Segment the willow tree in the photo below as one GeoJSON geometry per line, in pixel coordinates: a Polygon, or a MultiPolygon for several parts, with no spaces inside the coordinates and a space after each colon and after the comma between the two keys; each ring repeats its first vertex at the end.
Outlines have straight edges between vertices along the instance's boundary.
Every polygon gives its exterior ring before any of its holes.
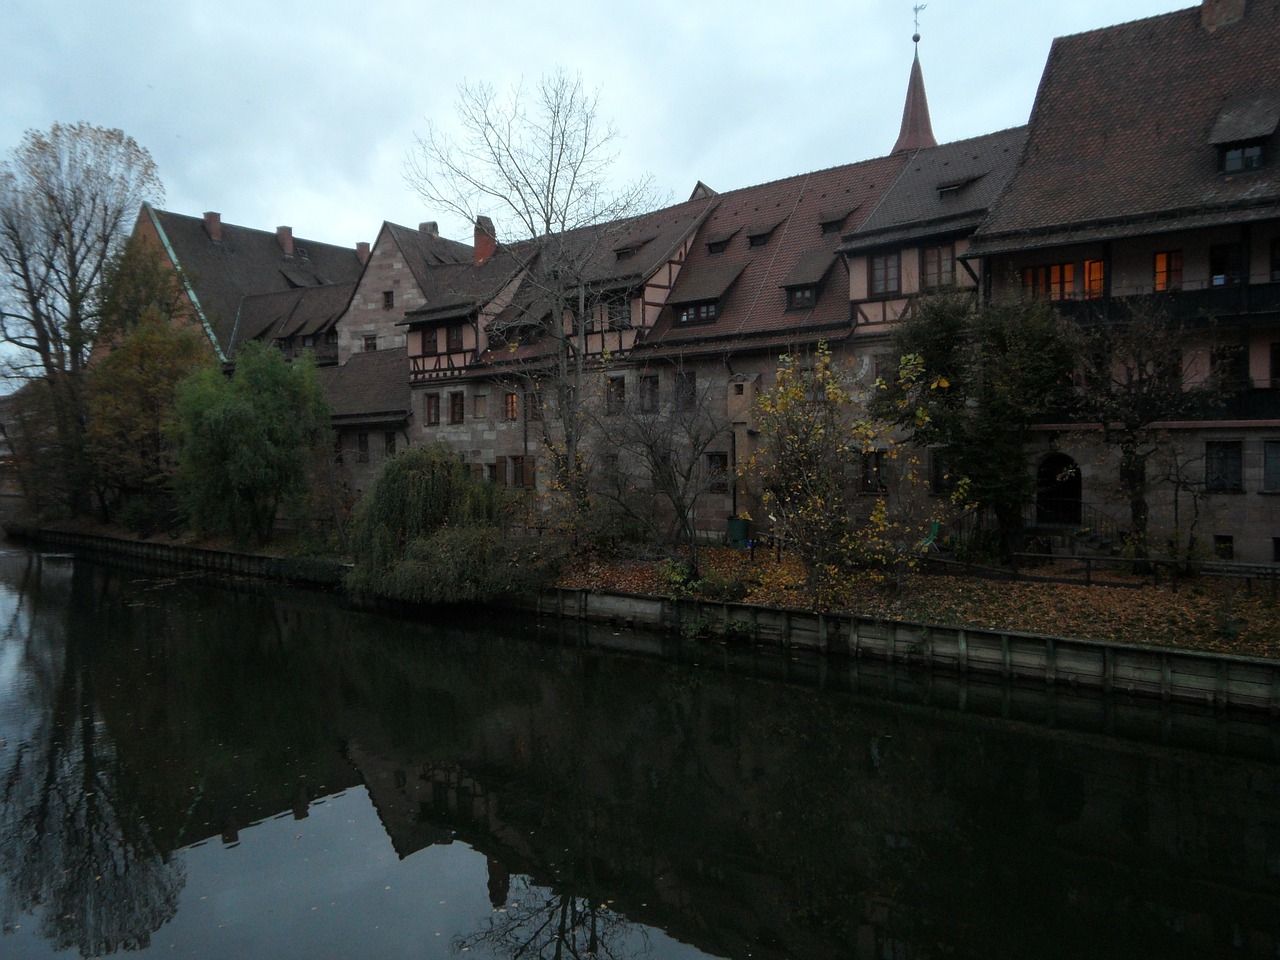
{"type": "Polygon", "coordinates": [[[85,410],[82,378],[99,333],[101,288],[109,264],[126,242],[142,202],[162,199],[163,191],[152,156],[121,130],[80,123],[54,125],[47,131],[29,131],[0,169],[0,344],[5,344],[10,376],[38,381],[53,419],[51,437],[56,453],[54,459],[66,504],[73,512],[86,508],[88,484],[84,455],[85,410]]]}

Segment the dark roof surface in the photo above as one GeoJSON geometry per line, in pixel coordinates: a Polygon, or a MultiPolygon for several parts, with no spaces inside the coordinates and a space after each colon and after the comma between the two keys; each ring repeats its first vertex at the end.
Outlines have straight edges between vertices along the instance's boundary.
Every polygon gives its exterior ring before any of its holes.
{"type": "Polygon", "coordinates": [[[470,245],[441,237],[435,233],[403,226],[385,221],[382,228],[393,237],[402,254],[409,269],[421,288],[429,282],[428,275],[434,267],[444,264],[459,263],[468,263],[472,261],[473,251],[470,245]]]}
{"type": "Polygon", "coordinates": [[[1014,172],[1026,139],[1027,127],[1021,127],[919,150],[911,154],[897,179],[865,221],[853,232],[847,233],[840,249],[845,252],[855,252],[881,245],[892,245],[910,237],[972,229],[979,224],[1014,172]],[[946,197],[943,188],[951,188],[946,197]]]}
{"type": "Polygon", "coordinates": [[[781,334],[784,340],[790,330],[848,325],[849,299],[841,271],[822,271],[823,262],[834,261],[840,235],[822,232],[822,223],[836,212],[852,211],[845,227],[853,227],[878,204],[907,161],[907,153],[837,167],[719,194],[714,209],[703,224],[669,298],[669,304],[687,303],[701,298],[704,292],[718,287],[725,276],[736,277],[720,300],[717,318],[713,324],[677,324],[671,305],[664,309],[647,341],[669,348],[705,340],[781,334]],[[827,286],[812,309],[787,311],[785,285],[828,272],[827,286]],[[761,224],[778,223],[766,243],[750,247],[747,234],[761,224]],[[722,253],[710,253],[707,239],[733,236],[722,253]]]}
{"type": "Polygon", "coordinates": [[[1022,246],[1029,237],[1045,238],[1066,227],[1077,240],[1112,236],[1111,229],[1138,220],[1267,206],[1280,198],[1280,163],[1272,162],[1262,170],[1232,175],[1219,174],[1214,138],[1270,118],[1264,105],[1280,98],[1280,4],[1276,0],[1252,0],[1243,19],[1210,32],[1202,27],[1199,7],[1057,39],[1053,44],[1033,108],[1024,158],[1009,186],[976,236],[976,250],[991,252],[1022,246]]]}
{"type": "Polygon", "coordinates": [[[217,340],[219,348],[230,357],[236,343],[247,339],[234,331],[242,297],[290,291],[299,287],[354,283],[363,269],[355,249],[295,238],[295,256],[285,257],[275,232],[259,230],[222,222],[222,241],[214,241],[208,236],[202,217],[191,217],[145,206],[141,216],[149,216],[194,292],[200,310],[217,340]]]}
{"type": "Polygon", "coordinates": [[[318,367],[317,374],[334,419],[351,422],[400,420],[407,416],[411,407],[408,363],[406,349],[400,349],[354,353],[344,365],[318,367]]]}
{"type": "Polygon", "coordinates": [[[935,146],[936,142],[932,129],[925,86],[917,49],[912,64],[899,134],[892,151],[894,153],[935,146]]]}
{"type": "Polygon", "coordinates": [[[242,300],[233,351],[248,339],[264,339],[269,340],[297,336],[315,335],[332,327],[346,309],[356,288],[355,282],[308,287],[272,293],[247,296],[242,300]]]}

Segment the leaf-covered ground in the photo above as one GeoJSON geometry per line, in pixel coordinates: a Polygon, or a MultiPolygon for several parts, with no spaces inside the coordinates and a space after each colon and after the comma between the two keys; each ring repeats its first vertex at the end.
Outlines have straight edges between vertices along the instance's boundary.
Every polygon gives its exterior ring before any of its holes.
{"type": "MultiPolygon", "coordinates": [[[[948,625],[975,626],[1150,645],[1161,645],[1280,658],[1280,601],[1272,601],[1269,584],[1204,577],[1182,580],[1174,591],[1167,585],[1107,586],[1020,581],[1008,582],[963,576],[912,574],[900,589],[891,591],[867,578],[853,578],[842,586],[842,609],[872,616],[948,625]]],[[[785,555],[780,562],[768,551],[758,551],[754,560],[745,552],[719,548],[702,551],[702,579],[689,583],[681,577],[678,566],[666,561],[613,562],[592,558],[570,566],[560,580],[563,586],[655,595],[683,594],[799,608],[811,607],[799,564],[785,555]]]]}

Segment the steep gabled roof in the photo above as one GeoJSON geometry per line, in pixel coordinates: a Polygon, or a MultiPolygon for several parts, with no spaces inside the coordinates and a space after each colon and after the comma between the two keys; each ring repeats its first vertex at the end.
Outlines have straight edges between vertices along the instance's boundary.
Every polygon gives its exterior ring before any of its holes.
{"type": "Polygon", "coordinates": [[[843,216],[846,229],[858,225],[878,204],[907,161],[906,153],[837,167],[719,194],[694,243],[645,349],[678,350],[697,342],[737,340],[746,337],[788,337],[791,331],[838,328],[849,324],[849,298],[829,264],[835,263],[840,234],[822,230],[836,215],[843,216]],[[827,276],[827,287],[811,309],[787,311],[784,287],[803,283],[816,277],[827,276]],[[680,324],[672,306],[718,296],[718,313],[714,323],[680,324]],[[747,235],[772,224],[777,225],[762,244],[752,246],[747,235]],[[727,239],[721,253],[708,249],[727,239]]]}
{"type": "Polygon", "coordinates": [[[879,247],[895,245],[914,238],[966,232],[978,226],[1010,178],[1020,158],[1028,129],[1020,127],[912,152],[902,172],[874,210],[857,229],[847,234],[839,250],[848,254],[879,247]]]}
{"type": "Polygon", "coordinates": [[[409,367],[406,350],[402,347],[398,349],[354,353],[342,366],[324,366],[316,370],[335,423],[384,423],[399,422],[408,417],[411,407],[408,373],[409,367]]]}
{"type": "Polygon", "coordinates": [[[468,263],[473,259],[472,247],[467,244],[441,237],[432,229],[414,229],[389,222],[384,222],[382,229],[391,236],[399,248],[409,269],[418,285],[422,287],[429,282],[428,275],[433,268],[445,264],[468,263]]]}
{"type": "Polygon", "coordinates": [[[357,280],[363,268],[355,249],[294,238],[294,256],[285,256],[276,233],[220,222],[221,240],[213,240],[207,232],[204,219],[178,214],[144,205],[141,216],[149,218],[171,258],[183,275],[200,314],[225,357],[233,354],[234,344],[247,338],[236,333],[235,325],[243,297],[329,284],[345,284],[357,280]]]}
{"type": "MultiPolygon", "coordinates": [[[[910,72],[908,88],[899,134],[892,151],[894,153],[936,146],[936,142],[932,129],[926,92],[917,48],[910,72]]],[[[919,35],[914,38],[918,45],[919,35]]]]}
{"type": "Polygon", "coordinates": [[[987,253],[1038,245],[1049,245],[1274,216],[1280,211],[1280,163],[1275,162],[1275,135],[1271,132],[1271,159],[1264,169],[1231,175],[1219,173],[1214,140],[1247,126],[1259,133],[1258,120],[1273,116],[1280,99],[1280,5],[1272,0],[1252,0],[1244,18],[1211,31],[1203,28],[1198,7],[1057,39],[1052,46],[1033,109],[1024,157],[1010,184],[975,238],[977,252],[987,253]]]}
{"type": "Polygon", "coordinates": [[[330,328],[345,311],[356,288],[356,282],[348,282],[247,296],[242,300],[236,330],[236,340],[231,349],[235,352],[244,341],[252,339],[272,340],[296,336],[316,335],[330,328]]]}

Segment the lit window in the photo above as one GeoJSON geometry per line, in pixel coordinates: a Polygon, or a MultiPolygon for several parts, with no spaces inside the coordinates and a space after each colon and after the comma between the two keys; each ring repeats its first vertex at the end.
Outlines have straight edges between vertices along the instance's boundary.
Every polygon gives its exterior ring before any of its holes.
{"type": "Polygon", "coordinates": [[[890,296],[897,295],[900,291],[900,252],[894,251],[893,253],[872,255],[869,259],[869,288],[872,296],[890,296]]]}
{"type": "Polygon", "coordinates": [[[1103,260],[1091,259],[1084,262],[1085,294],[1085,299],[1099,299],[1103,297],[1105,289],[1105,265],[1103,260]]]}
{"type": "Polygon", "coordinates": [[[814,305],[816,300],[816,288],[812,285],[797,287],[787,289],[787,310],[811,309],[814,305]]]}
{"type": "Polygon", "coordinates": [[[1205,489],[1209,492],[1243,492],[1242,455],[1242,441],[1205,441],[1205,489]]]}
{"type": "Polygon", "coordinates": [[[505,419],[509,421],[514,421],[518,419],[518,395],[514,392],[508,392],[504,394],[503,410],[505,419]]]}
{"type": "Polygon", "coordinates": [[[1025,296],[1054,301],[1068,299],[1074,297],[1074,263],[1063,263],[1024,268],[1022,276],[1023,292],[1025,296]]]}
{"type": "Polygon", "coordinates": [[[1154,274],[1153,285],[1155,292],[1180,290],[1182,283],[1182,254],[1180,250],[1156,252],[1154,258],[1154,274]]]}
{"type": "Polygon", "coordinates": [[[921,289],[929,290],[954,283],[954,246],[949,244],[932,247],[926,247],[921,250],[921,289]]]}

